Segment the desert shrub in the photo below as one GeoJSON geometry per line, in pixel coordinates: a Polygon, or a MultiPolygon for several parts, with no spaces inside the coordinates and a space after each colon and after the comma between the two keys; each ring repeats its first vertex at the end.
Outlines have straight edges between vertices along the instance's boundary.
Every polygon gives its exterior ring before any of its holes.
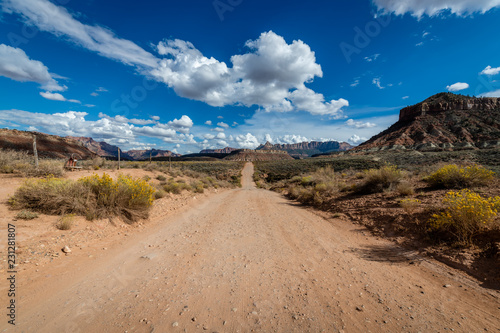
{"type": "Polygon", "coordinates": [[[21,173],[25,176],[30,177],[48,177],[46,176],[60,177],[64,175],[64,165],[65,161],[61,160],[41,159],[43,160],[39,160],[39,165],[38,169],[33,165],[29,165],[29,167],[21,169],[21,173]]]}
{"type": "Polygon", "coordinates": [[[39,215],[35,212],[31,212],[33,211],[22,209],[16,216],[16,218],[21,219],[27,220],[31,220],[37,218],[39,215]]]}
{"type": "Polygon", "coordinates": [[[18,163],[23,163],[27,164],[32,163],[33,158],[28,155],[27,152],[10,150],[0,149],[0,171],[3,173],[13,173],[15,169],[15,165],[20,164],[18,163]]]}
{"type": "Polygon", "coordinates": [[[97,175],[81,178],[78,181],[90,189],[97,199],[98,206],[101,206],[106,209],[115,210],[118,214],[120,211],[126,215],[133,211],[141,211],[147,208],[151,205],[153,200],[154,188],[144,180],[140,179],[135,179],[129,176],[119,175],[115,182],[108,174],[105,173],[101,176],[97,175]]]}
{"type": "Polygon", "coordinates": [[[120,175],[116,181],[105,173],[101,177],[97,175],[82,178],[76,181],[50,177],[43,179],[28,179],[15,193],[9,201],[13,208],[24,209],[30,209],[44,213],[58,215],[70,214],[72,213],[85,216],[90,219],[113,216],[122,216],[132,221],[139,217],[146,217],[148,209],[152,205],[154,189],[147,182],[127,176],[120,175]]]}
{"type": "Polygon", "coordinates": [[[420,206],[421,202],[420,200],[412,198],[407,198],[409,199],[404,199],[399,202],[400,206],[404,209],[406,213],[411,214],[420,206]]]}
{"type": "Polygon", "coordinates": [[[156,200],[165,197],[166,192],[162,189],[157,190],[154,194],[154,197],[156,200]]]}
{"type": "Polygon", "coordinates": [[[288,182],[288,196],[299,201],[299,202],[316,206],[320,206],[325,202],[330,199],[333,195],[339,191],[339,185],[336,179],[334,171],[329,165],[318,169],[310,175],[304,176],[293,176],[288,182]]]}
{"type": "Polygon", "coordinates": [[[70,230],[73,224],[73,219],[74,221],[75,214],[66,214],[62,216],[61,216],[57,222],[56,224],[56,228],[60,230],[70,230]]]}
{"type": "Polygon", "coordinates": [[[155,178],[160,181],[165,181],[166,179],[166,177],[162,175],[159,175],[155,178]]]}
{"type": "Polygon", "coordinates": [[[29,155],[27,152],[21,151],[8,150],[0,149],[0,173],[18,173],[28,177],[43,177],[50,176],[61,177],[64,173],[63,167],[65,161],[56,159],[40,159],[38,168],[35,167],[33,156],[29,155]]]}
{"type": "Polygon", "coordinates": [[[72,211],[84,212],[88,204],[90,208],[95,204],[89,194],[89,191],[81,184],[69,180],[51,177],[43,179],[27,179],[16,191],[12,198],[9,199],[9,203],[16,209],[29,209],[43,213],[57,215],[61,215],[67,212],[74,212],[72,211]]]}
{"type": "Polygon", "coordinates": [[[451,239],[458,244],[463,245],[471,245],[473,242],[473,237],[491,224],[500,209],[500,197],[484,198],[476,193],[467,189],[456,192],[451,190],[445,197],[443,202],[446,207],[444,211],[439,214],[434,214],[429,221],[431,229],[447,233],[451,235],[451,239]]]}
{"type": "Polygon", "coordinates": [[[200,181],[195,181],[190,184],[190,187],[194,193],[204,193],[204,183],[200,181]]]}
{"type": "Polygon", "coordinates": [[[464,167],[460,167],[454,164],[450,164],[441,168],[424,179],[433,187],[452,188],[456,188],[458,189],[477,186],[482,186],[488,184],[488,182],[492,180],[495,173],[483,167],[484,166],[476,165],[464,167]]]}
{"type": "Polygon", "coordinates": [[[167,184],[163,186],[164,191],[168,193],[179,194],[184,190],[191,190],[191,187],[184,181],[186,180],[179,180],[175,181],[171,178],[167,183],[167,184]]]}
{"type": "Polygon", "coordinates": [[[358,192],[363,193],[375,193],[382,192],[385,190],[390,190],[400,183],[403,177],[403,173],[396,166],[390,165],[386,165],[379,169],[370,169],[365,172],[365,178],[362,184],[358,188],[358,192]]]}
{"type": "Polygon", "coordinates": [[[415,192],[414,188],[409,182],[405,181],[401,181],[396,187],[396,190],[400,195],[405,196],[409,196],[414,194],[415,192]]]}

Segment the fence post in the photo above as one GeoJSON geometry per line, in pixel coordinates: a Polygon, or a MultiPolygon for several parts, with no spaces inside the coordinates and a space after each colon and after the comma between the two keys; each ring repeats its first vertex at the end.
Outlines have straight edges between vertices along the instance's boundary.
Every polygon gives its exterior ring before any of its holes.
{"type": "Polygon", "coordinates": [[[35,164],[36,169],[38,170],[39,165],[38,161],[38,157],[36,143],[36,135],[34,135],[33,138],[33,149],[35,164]]]}
{"type": "Polygon", "coordinates": [[[120,170],[120,148],[118,148],[118,170],[120,170]]]}

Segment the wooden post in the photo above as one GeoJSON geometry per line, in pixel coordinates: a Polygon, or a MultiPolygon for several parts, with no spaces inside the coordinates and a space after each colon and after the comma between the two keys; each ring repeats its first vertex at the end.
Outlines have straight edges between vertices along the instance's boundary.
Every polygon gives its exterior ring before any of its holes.
{"type": "Polygon", "coordinates": [[[120,170],[120,148],[118,148],[118,170],[120,170]]]}
{"type": "Polygon", "coordinates": [[[171,156],[170,154],[169,156],[169,171],[171,172],[172,171],[171,156]]]}
{"type": "Polygon", "coordinates": [[[35,164],[36,169],[38,170],[39,165],[38,161],[38,157],[36,143],[36,135],[34,135],[33,138],[33,148],[35,164]]]}
{"type": "Polygon", "coordinates": [[[153,163],[152,162],[152,148],[150,151],[149,164],[153,163]]]}

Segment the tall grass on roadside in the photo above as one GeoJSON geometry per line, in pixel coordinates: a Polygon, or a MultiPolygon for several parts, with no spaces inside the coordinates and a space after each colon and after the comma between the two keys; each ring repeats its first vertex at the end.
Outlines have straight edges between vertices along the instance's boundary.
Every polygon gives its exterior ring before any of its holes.
{"type": "Polygon", "coordinates": [[[302,177],[300,176],[293,177],[289,182],[288,189],[288,196],[299,201],[300,202],[306,204],[311,204],[317,206],[321,205],[339,191],[338,181],[336,179],[334,171],[330,166],[327,166],[319,169],[310,175],[302,177]]]}
{"type": "Polygon", "coordinates": [[[0,149],[0,173],[8,173],[19,174],[28,177],[45,177],[51,175],[57,177],[61,177],[64,173],[64,161],[56,159],[40,159],[38,168],[35,167],[34,158],[24,151],[17,151],[0,149]]]}
{"type": "Polygon", "coordinates": [[[363,183],[361,183],[357,189],[357,192],[362,193],[377,193],[382,192],[385,190],[393,190],[400,183],[404,176],[402,171],[397,168],[397,166],[390,165],[386,165],[378,169],[370,169],[365,171],[365,175],[363,183]]]}
{"type": "Polygon", "coordinates": [[[470,187],[483,186],[488,184],[494,177],[494,172],[487,169],[480,165],[476,165],[464,167],[460,167],[454,163],[449,165],[446,165],[424,179],[433,187],[442,188],[452,188],[461,189],[470,187]]]}
{"type": "Polygon", "coordinates": [[[153,200],[154,188],[143,180],[121,175],[115,180],[105,173],[101,176],[95,175],[82,178],[77,181],[68,180],[50,177],[45,179],[29,179],[15,192],[14,196],[9,199],[9,203],[16,209],[29,209],[40,212],[54,215],[75,214],[85,216],[88,220],[113,216],[121,216],[133,222],[138,218],[146,218],[153,200]]]}
{"type": "Polygon", "coordinates": [[[453,191],[449,192],[444,199],[443,202],[446,207],[444,211],[439,214],[434,214],[429,223],[431,230],[442,232],[451,235],[451,240],[457,244],[465,246],[471,246],[474,242],[474,237],[481,231],[491,226],[496,216],[500,210],[500,197],[484,198],[476,193],[466,189],[457,192],[453,191]]]}

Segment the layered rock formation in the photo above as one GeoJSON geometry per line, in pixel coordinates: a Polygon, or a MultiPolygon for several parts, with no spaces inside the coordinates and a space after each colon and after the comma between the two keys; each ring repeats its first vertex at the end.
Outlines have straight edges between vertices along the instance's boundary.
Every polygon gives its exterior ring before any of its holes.
{"type": "Polygon", "coordinates": [[[228,154],[239,149],[236,148],[226,147],[227,148],[217,149],[207,149],[200,151],[200,154],[228,154]]]}
{"type": "Polygon", "coordinates": [[[224,160],[239,161],[261,161],[284,160],[294,160],[286,151],[274,150],[260,150],[242,149],[234,151],[230,154],[224,158],[224,160]]]}
{"type": "Polygon", "coordinates": [[[298,158],[302,158],[309,157],[313,155],[331,152],[345,151],[350,149],[354,147],[345,142],[330,141],[326,142],[321,142],[314,141],[310,142],[305,142],[293,144],[272,144],[268,142],[256,148],[256,150],[278,150],[285,151],[291,156],[298,158]]]}
{"type": "Polygon", "coordinates": [[[356,151],[362,150],[369,151],[374,151],[390,149],[398,149],[433,150],[437,151],[442,150],[476,149],[500,146],[500,103],[498,98],[482,98],[470,97],[448,93],[442,93],[433,96],[418,104],[402,109],[400,113],[400,120],[389,128],[354,149],[356,151]]]}

